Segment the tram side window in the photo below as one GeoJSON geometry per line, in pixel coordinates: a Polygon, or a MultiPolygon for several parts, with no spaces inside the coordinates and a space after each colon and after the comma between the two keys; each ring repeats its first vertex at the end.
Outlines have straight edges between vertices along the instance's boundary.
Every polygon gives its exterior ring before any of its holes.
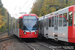
{"type": "Polygon", "coordinates": [[[60,14],[59,17],[59,25],[61,28],[62,24],[62,14],[60,14]]]}
{"type": "Polygon", "coordinates": [[[55,25],[57,25],[56,17],[57,18],[55,15],[55,25]]]}
{"type": "Polygon", "coordinates": [[[63,26],[67,26],[67,13],[64,13],[63,16],[63,26]]]}
{"type": "Polygon", "coordinates": [[[74,13],[74,27],[75,25],[75,11],[74,13]]]}
{"type": "Polygon", "coordinates": [[[15,29],[15,22],[13,25],[13,29],[15,29]]]}
{"type": "Polygon", "coordinates": [[[16,25],[18,26],[16,26],[18,30],[19,26],[19,20],[17,20],[17,24],[16,25]]]}
{"type": "Polygon", "coordinates": [[[51,27],[51,19],[49,19],[49,27],[51,27]]]}
{"type": "Polygon", "coordinates": [[[21,19],[19,19],[19,28],[23,29],[23,20],[21,19]]]}
{"type": "Polygon", "coordinates": [[[46,20],[44,23],[44,27],[46,27],[46,20]]]}
{"type": "Polygon", "coordinates": [[[42,26],[40,21],[40,29],[42,29],[42,26]]]}
{"type": "Polygon", "coordinates": [[[73,11],[69,12],[69,17],[68,22],[68,26],[72,26],[72,18],[73,12],[71,12],[73,11]]]}
{"type": "Polygon", "coordinates": [[[40,21],[39,23],[39,29],[40,27],[40,21]]]}
{"type": "Polygon", "coordinates": [[[58,18],[59,17],[55,16],[55,25],[58,26],[58,18]]]}
{"type": "Polygon", "coordinates": [[[19,28],[17,26],[18,22],[16,22],[16,28],[19,28]]]}
{"type": "Polygon", "coordinates": [[[52,27],[54,27],[54,17],[52,17],[52,27]]]}
{"type": "Polygon", "coordinates": [[[56,26],[58,26],[58,16],[56,20],[57,22],[56,26]]]}
{"type": "Polygon", "coordinates": [[[43,23],[42,21],[41,28],[43,27],[43,23]]]}

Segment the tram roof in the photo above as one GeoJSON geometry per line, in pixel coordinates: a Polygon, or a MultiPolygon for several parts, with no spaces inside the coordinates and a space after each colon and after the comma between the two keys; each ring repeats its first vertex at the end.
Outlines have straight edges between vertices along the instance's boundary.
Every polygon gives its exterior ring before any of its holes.
{"type": "Polygon", "coordinates": [[[69,6],[59,10],[48,14],[39,18],[41,21],[44,16],[46,18],[44,19],[54,16],[54,14],[64,10],[69,8],[70,7],[75,7],[75,5],[71,5],[73,6],[69,6]]]}
{"type": "Polygon", "coordinates": [[[21,16],[18,18],[23,18],[23,16],[36,16],[37,18],[39,17],[35,14],[25,14],[21,16]]]}

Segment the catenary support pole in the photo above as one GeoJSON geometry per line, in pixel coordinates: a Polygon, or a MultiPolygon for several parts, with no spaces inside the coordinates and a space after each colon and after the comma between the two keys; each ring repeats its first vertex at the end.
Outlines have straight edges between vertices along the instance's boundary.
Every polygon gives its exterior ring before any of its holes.
{"type": "Polygon", "coordinates": [[[8,17],[8,37],[9,35],[9,13],[7,11],[8,17]]]}

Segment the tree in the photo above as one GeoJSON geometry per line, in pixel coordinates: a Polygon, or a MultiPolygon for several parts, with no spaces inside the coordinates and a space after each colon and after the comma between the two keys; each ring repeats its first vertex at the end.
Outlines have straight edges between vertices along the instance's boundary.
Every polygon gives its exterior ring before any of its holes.
{"type": "MultiPolygon", "coordinates": [[[[2,3],[1,0],[0,1],[0,32],[7,31],[8,27],[8,16],[7,11],[8,13],[7,9],[4,8],[2,3]]],[[[11,23],[11,17],[9,13],[9,28],[12,28],[10,27],[11,23]]]]}
{"type": "Polygon", "coordinates": [[[43,16],[50,13],[58,10],[64,8],[68,6],[74,5],[75,3],[75,1],[73,0],[36,0],[36,1],[33,5],[32,9],[30,13],[34,13],[38,15],[39,16],[43,16]]]}

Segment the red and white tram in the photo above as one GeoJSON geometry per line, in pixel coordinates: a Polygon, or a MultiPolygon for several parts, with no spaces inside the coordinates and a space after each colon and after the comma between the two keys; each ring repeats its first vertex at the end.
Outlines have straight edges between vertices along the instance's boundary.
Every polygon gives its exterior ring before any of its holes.
{"type": "Polygon", "coordinates": [[[34,14],[25,14],[21,16],[20,16],[18,20],[14,23],[13,28],[13,34],[19,37],[20,38],[37,38],[38,36],[38,16],[34,14]]]}
{"type": "Polygon", "coordinates": [[[70,6],[60,10],[54,12],[41,17],[40,19],[39,17],[39,35],[42,37],[44,37],[48,39],[48,38],[53,39],[59,40],[67,42],[75,43],[75,5],[71,6],[70,6]]]}

